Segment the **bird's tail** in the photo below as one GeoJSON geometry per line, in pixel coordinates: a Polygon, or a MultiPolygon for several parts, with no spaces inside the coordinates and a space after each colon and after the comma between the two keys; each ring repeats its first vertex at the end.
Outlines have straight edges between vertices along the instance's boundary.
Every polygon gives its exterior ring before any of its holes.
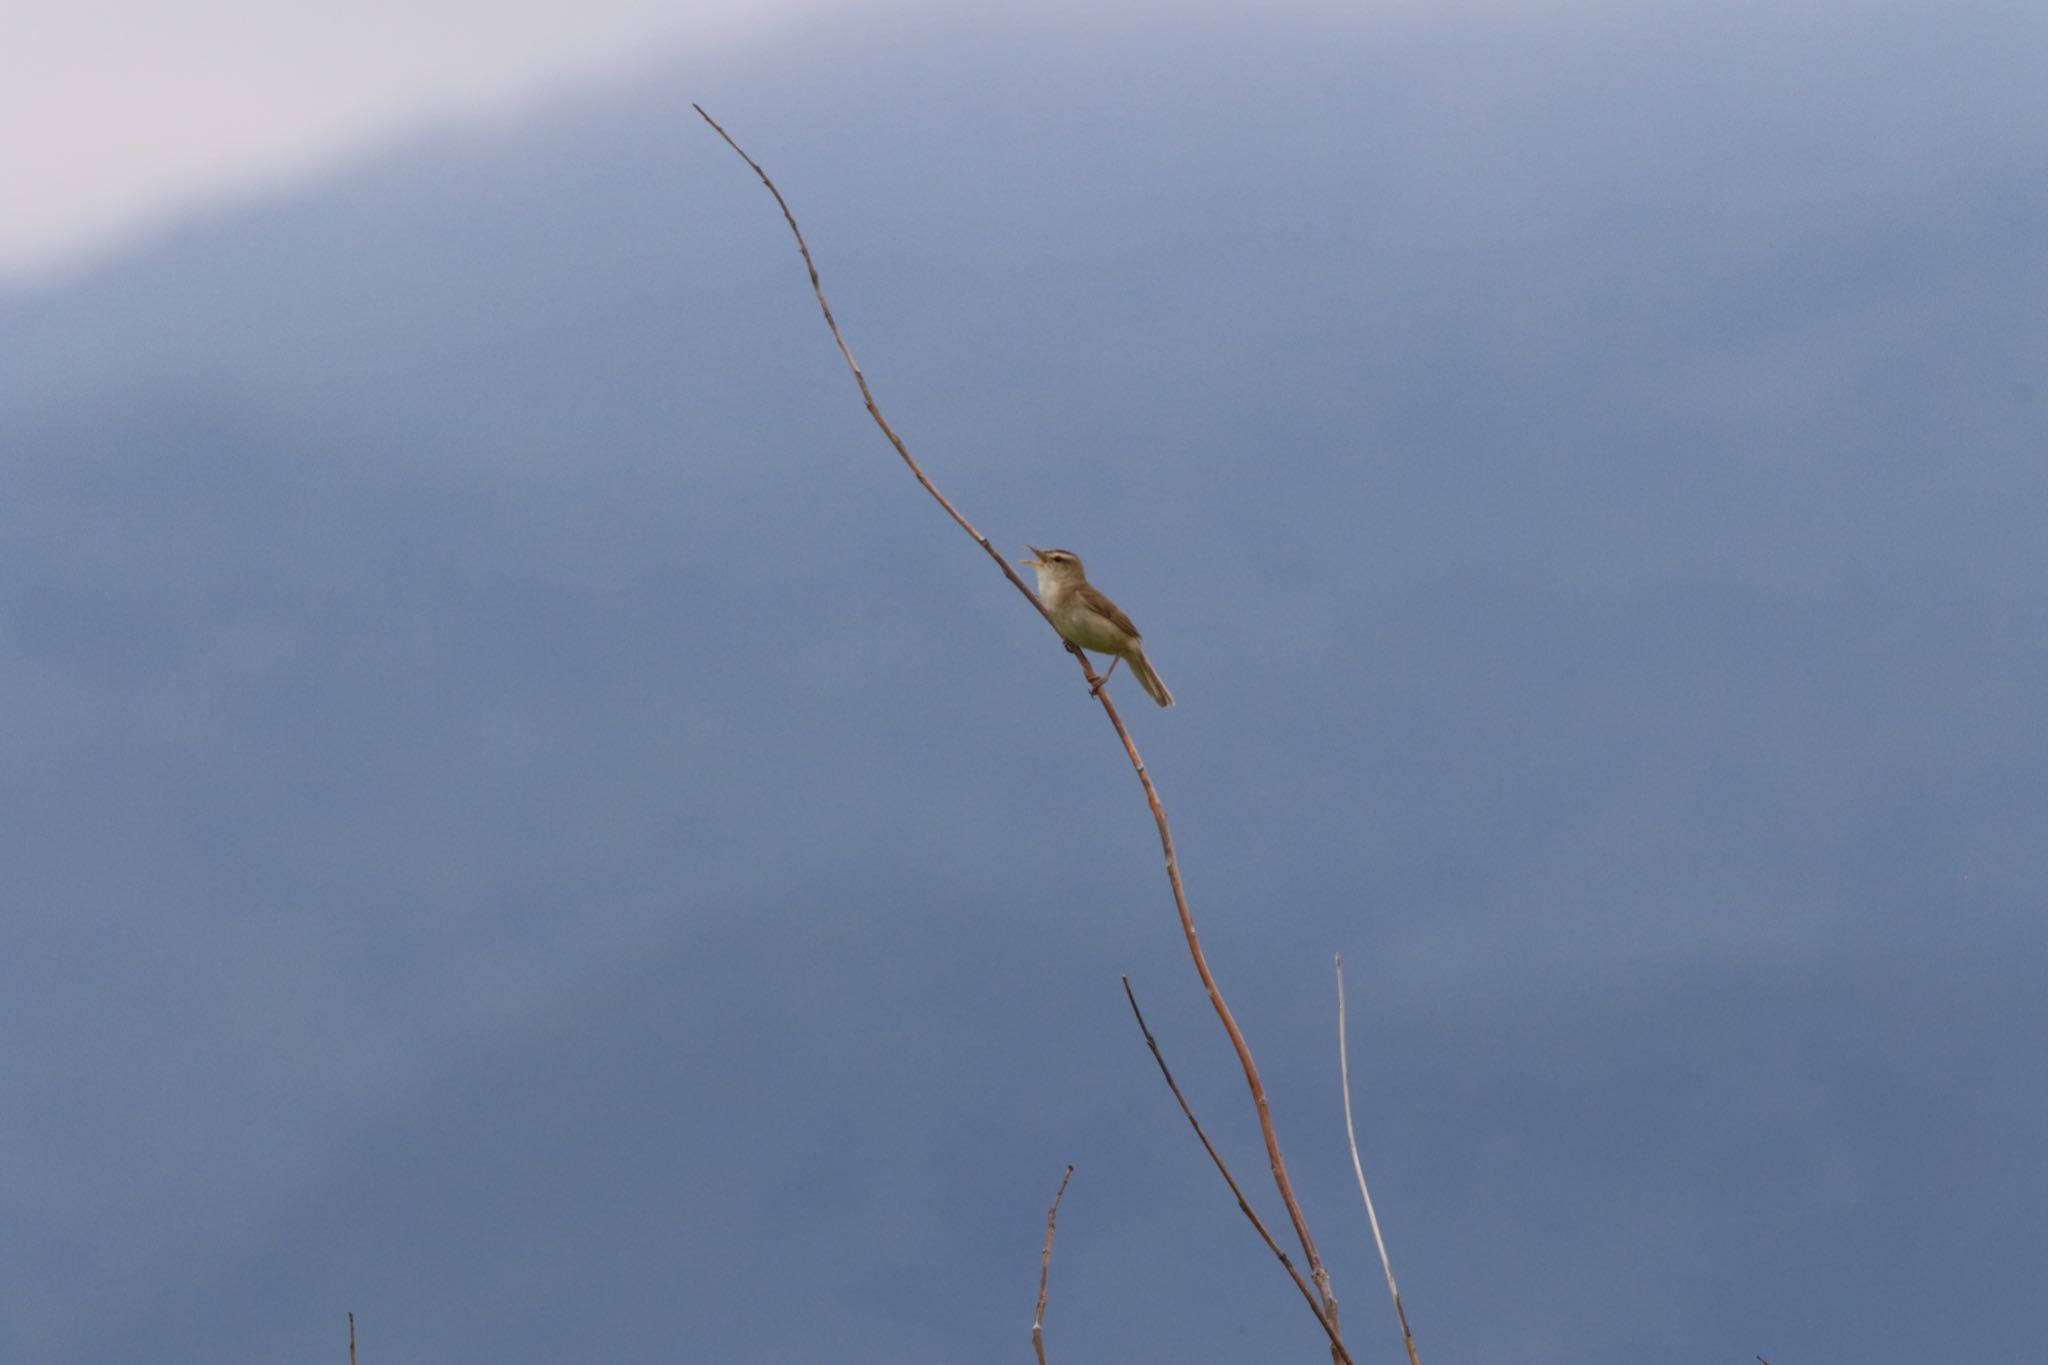
{"type": "Polygon", "coordinates": [[[1161,707],[1171,707],[1174,703],[1173,695],[1150,664],[1140,646],[1128,659],[1131,669],[1146,692],[1161,707]]]}

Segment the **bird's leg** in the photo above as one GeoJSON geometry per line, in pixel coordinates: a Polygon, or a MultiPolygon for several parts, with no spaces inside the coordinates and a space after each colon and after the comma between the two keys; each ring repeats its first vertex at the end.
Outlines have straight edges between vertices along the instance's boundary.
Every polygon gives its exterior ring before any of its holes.
{"type": "Polygon", "coordinates": [[[1103,688],[1107,683],[1121,660],[1121,656],[1112,656],[1112,662],[1109,668],[1091,689],[1091,695],[1099,697],[1103,688]]]}

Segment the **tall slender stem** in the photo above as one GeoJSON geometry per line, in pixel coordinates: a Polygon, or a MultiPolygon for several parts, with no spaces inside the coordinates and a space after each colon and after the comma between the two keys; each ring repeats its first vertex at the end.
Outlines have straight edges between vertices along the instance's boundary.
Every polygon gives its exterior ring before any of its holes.
{"type": "MultiPolygon", "coordinates": [[[[1225,1001],[1201,947],[1183,885],[1168,818],[1151,777],[1124,722],[1085,655],[1076,648],[1072,651],[1117,735],[1140,782],[1157,828],[1167,876],[1183,933],[1201,982],[1238,1058],[1253,1099],[1273,1178],[1286,1208],[1331,1328],[1337,1323],[1337,1301],[1289,1177],[1271,1117],[1266,1091],[1247,1041],[1225,1001]]],[[[880,410],[868,382],[839,327],[822,288],[819,272],[791,208],[764,169],[699,105],[692,105],[708,125],[747,163],[774,198],[794,236],[824,320],[859,389],[866,409],[916,480],[964,532],[991,557],[1004,575],[1052,627],[1050,615],[1006,559],[934,484],[880,410]]],[[[1340,1349],[1333,1330],[1333,1354],[1340,1349]]]]}

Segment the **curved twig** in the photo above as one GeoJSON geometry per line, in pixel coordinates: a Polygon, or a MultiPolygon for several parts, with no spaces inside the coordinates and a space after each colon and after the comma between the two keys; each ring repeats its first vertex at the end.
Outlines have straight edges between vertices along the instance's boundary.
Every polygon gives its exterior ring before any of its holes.
{"type": "Polygon", "coordinates": [[[1352,1103],[1348,1072],[1348,1051],[1344,986],[1341,953],[1335,956],[1338,1026],[1340,1050],[1340,1076],[1348,1146],[1368,1218],[1411,1365],[1419,1365],[1418,1353],[1408,1322],[1364,1173],[1355,1134],[1352,1103]]]}
{"type": "Polygon", "coordinates": [[[1142,1014],[1127,976],[1121,980],[1141,1033],[1170,1090],[1201,1143],[1237,1201],[1238,1206],[1267,1247],[1277,1258],[1330,1338],[1333,1355],[1348,1365],[1351,1359],[1332,1321],[1325,1316],[1316,1296],[1286,1253],[1277,1243],[1244,1194],[1220,1154],[1210,1141],[1177,1084],[1159,1047],[1142,1014]]]}
{"type": "Polygon", "coordinates": [[[1041,1277],[1031,1333],[1032,1341],[1038,1365],[1047,1365],[1043,1343],[1043,1318],[1048,1296],[1049,1264],[1055,1232],[1056,1214],[1075,1168],[1070,1162],[1066,1168],[1053,1200],[1049,1206],[1046,1220],[1047,1230],[1041,1258],[1041,1277]]]}
{"type": "MultiPolygon", "coordinates": [[[[988,553],[1005,576],[1051,626],[1051,618],[1035,594],[993,544],[955,506],[927,476],[878,407],[867,380],[837,324],[822,289],[819,273],[791,209],[766,172],[701,105],[691,106],[755,173],[775,200],[791,230],[807,270],[814,294],[834,341],[857,384],[868,413],[922,487],[945,510],[954,522],[988,553]]],[[[1096,680],[1084,657],[1083,664],[1092,685],[1096,680]]]]}
{"type": "MultiPolygon", "coordinates": [[[[1275,1132],[1263,1083],[1246,1039],[1223,998],[1200,945],[1183,886],[1166,812],[1130,733],[1083,651],[1071,650],[1116,733],[1141,784],[1158,831],[1168,880],[1187,945],[1204,989],[1236,1052],[1255,1106],[1274,1181],[1285,1206],[1321,1300],[1322,1313],[1333,1330],[1337,1322],[1337,1300],[1295,1194],[1275,1132]]],[[[834,318],[823,291],[818,270],[790,207],[767,173],[701,105],[692,105],[706,123],[747,163],[775,199],[795,239],[824,319],[858,386],[866,409],[920,485],[985,552],[1051,628],[1051,619],[1043,605],[990,541],[941,493],[882,414],[867,381],[834,318]]]]}

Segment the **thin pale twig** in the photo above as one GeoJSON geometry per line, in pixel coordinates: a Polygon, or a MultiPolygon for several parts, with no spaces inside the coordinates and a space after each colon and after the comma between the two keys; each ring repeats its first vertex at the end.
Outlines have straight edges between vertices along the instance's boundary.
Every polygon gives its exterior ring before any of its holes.
{"type": "MultiPolygon", "coordinates": [[[[1224,1000],[1200,944],[1185,893],[1166,811],[1129,731],[1083,651],[1071,648],[1091,689],[1113,727],[1142,786],[1159,835],[1167,875],[1184,937],[1203,986],[1240,1062],[1255,1108],[1270,1168],[1321,1299],[1322,1316],[1333,1329],[1337,1321],[1337,1300],[1295,1193],[1278,1142],[1263,1082],[1245,1037],[1224,1000]]],[[[812,255],[789,205],[764,169],[699,105],[693,105],[701,118],[747,163],[775,199],[795,239],[826,325],[854,378],[868,412],[919,484],[984,551],[1048,624],[1053,624],[1044,606],[994,546],[936,487],[884,416],[831,311],[812,255]]]]}
{"type": "Polygon", "coordinates": [[[1316,1296],[1286,1253],[1278,1244],[1251,1205],[1221,1156],[1208,1137],[1177,1084],[1160,1048],[1145,1021],[1127,976],[1121,980],[1141,1033],[1170,1090],[1210,1158],[1236,1199],[1240,1209],[1262,1240],[1279,1261],[1330,1338],[1333,1354],[1346,1363],[1351,1360],[1333,1324],[1325,1317],[1316,1296]]]}
{"type": "Polygon", "coordinates": [[[1355,1134],[1351,1091],[1349,1083],[1346,1013],[1341,953],[1335,956],[1340,1057],[1340,1076],[1348,1145],[1355,1172],[1385,1276],[1411,1365],[1420,1365],[1417,1349],[1410,1329],[1364,1173],[1355,1134]]]}
{"type": "Polygon", "coordinates": [[[1070,1162],[1067,1166],[1047,1214],[1047,1231],[1042,1253],[1040,1282],[1031,1334],[1037,1365],[1047,1365],[1043,1343],[1043,1318],[1048,1296],[1049,1266],[1055,1232],[1056,1214],[1075,1167],[1070,1162]]]}

